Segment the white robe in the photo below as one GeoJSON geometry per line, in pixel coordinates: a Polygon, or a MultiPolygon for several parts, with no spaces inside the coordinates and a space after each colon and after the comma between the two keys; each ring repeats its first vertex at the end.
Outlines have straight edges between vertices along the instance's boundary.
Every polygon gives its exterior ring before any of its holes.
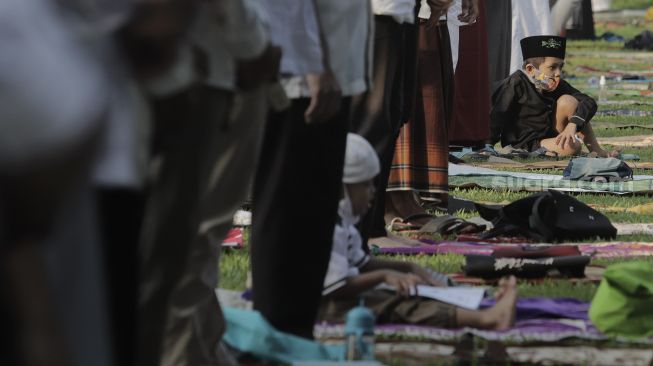
{"type": "Polygon", "coordinates": [[[543,35],[553,35],[549,3],[548,1],[536,0],[512,0],[512,39],[511,46],[512,50],[511,55],[510,74],[521,68],[523,63],[520,40],[528,36],[543,35]]]}

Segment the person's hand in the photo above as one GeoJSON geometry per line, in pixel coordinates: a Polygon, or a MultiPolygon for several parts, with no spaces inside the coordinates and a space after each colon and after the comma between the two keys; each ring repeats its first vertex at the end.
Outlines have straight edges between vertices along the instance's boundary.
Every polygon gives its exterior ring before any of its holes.
{"type": "Polygon", "coordinates": [[[163,74],[172,67],[177,59],[178,47],[192,23],[195,9],[197,5],[196,1],[174,0],[140,0],[135,2],[130,19],[118,32],[118,37],[127,58],[130,62],[137,78],[146,80],[156,78],[163,74]]]}
{"type": "Polygon", "coordinates": [[[309,105],[304,114],[305,120],[308,124],[324,122],[336,114],[340,110],[341,96],[341,91],[337,81],[330,70],[326,70],[320,74],[310,74],[306,76],[311,96],[311,100],[309,105]]]}
{"type": "Polygon", "coordinates": [[[422,279],[423,283],[427,284],[431,286],[440,287],[445,287],[448,285],[445,283],[443,283],[437,280],[432,276],[432,272],[418,265],[414,264],[411,267],[411,273],[412,273],[418,276],[422,279]]]}
{"type": "Polygon", "coordinates": [[[475,23],[479,15],[478,0],[462,0],[462,11],[458,18],[461,22],[470,24],[475,23]]]}
{"type": "Polygon", "coordinates": [[[279,70],[282,51],[280,47],[269,44],[263,52],[263,53],[256,58],[249,60],[239,61],[237,65],[236,78],[236,83],[239,88],[243,90],[250,90],[263,84],[274,80],[278,74],[279,70]]]}
{"type": "Polygon", "coordinates": [[[428,4],[431,10],[431,19],[439,19],[442,15],[446,13],[449,7],[453,4],[454,0],[427,0],[427,4],[428,4]]]}
{"type": "Polygon", "coordinates": [[[569,123],[565,128],[556,138],[556,145],[563,149],[567,146],[571,148],[575,147],[577,143],[576,138],[576,125],[573,123],[569,123]]]}
{"type": "Polygon", "coordinates": [[[397,293],[404,296],[409,296],[415,293],[415,289],[417,285],[424,282],[420,277],[412,273],[404,273],[392,270],[388,270],[385,272],[384,281],[385,283],[395,288],[397,293]]]}

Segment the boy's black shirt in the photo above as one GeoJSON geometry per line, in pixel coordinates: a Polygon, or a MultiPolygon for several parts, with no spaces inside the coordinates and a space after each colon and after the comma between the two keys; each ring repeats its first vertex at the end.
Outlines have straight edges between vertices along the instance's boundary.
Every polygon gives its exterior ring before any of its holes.
{"type": "Polygon", "coordinates": [[[558,134],[554,127],[556,102],[561,95],[568,94],[576,98],[579,102],[576,112],[571,121],[577,124],[577,130],[581,131],[597,111],[597,105],[594,99],[576,89],[564,80],[561,80],[559,86],[553,91],[540,93],[524,72],[518,70],[502,81],[492,96],[492,106],[490,114],[492,144],[501,141],[502,146],[512,145],[513,147],[527,149],[531,151],[537,149],[541,140],[547,138],[554,137],[558,134]]]}

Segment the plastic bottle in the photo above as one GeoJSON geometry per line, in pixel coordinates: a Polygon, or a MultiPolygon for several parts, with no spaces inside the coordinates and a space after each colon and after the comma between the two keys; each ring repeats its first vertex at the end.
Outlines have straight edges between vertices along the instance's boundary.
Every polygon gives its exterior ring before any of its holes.
{"type": "Polygon", "coordinates": [[[365,307],[361,298],[360,305],[354,308],[347,313],[345,328],[345,360],[374,360],[374,329],[375,317],[371,310],[365,307]]]}
{"type": "Polygon", "coordinates": [[[607,102],[607,83],[606,79],[604,75],[601,75],[599,82],[599,103],[603,103],[607,102]]]}

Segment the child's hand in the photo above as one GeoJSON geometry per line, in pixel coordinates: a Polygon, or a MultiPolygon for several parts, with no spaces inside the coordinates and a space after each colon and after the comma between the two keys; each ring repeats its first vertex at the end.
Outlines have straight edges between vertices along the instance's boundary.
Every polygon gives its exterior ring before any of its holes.
{"type": "Polygon", "coordinates": [[[423,280],[418,276],[414,274],[410,273],[404,273],[392,270],[385,271],[384,282],[389,285],[395,288],[398,294],[405,296],[409,296],[412,294],[416,293],[415,289],[417,284],[423,283],[423,280]]]}
{"type": "Polygon", "coordinates": [[[571,148],[575,147],[576,142],[576,125],[570,122],[565,128],[556,138],[556,143],[559,147],[563,149],[567,146],[571,148]]]}
{"type": "Polygon", "coordinates": [[[430,271],[418,265],[413,265],[411,271],[414,274],[420,277],[424,283],[432,286],[439,287],[445,287],[448,285],[445,283],[443,283],[435,279],[430,271]]]}

